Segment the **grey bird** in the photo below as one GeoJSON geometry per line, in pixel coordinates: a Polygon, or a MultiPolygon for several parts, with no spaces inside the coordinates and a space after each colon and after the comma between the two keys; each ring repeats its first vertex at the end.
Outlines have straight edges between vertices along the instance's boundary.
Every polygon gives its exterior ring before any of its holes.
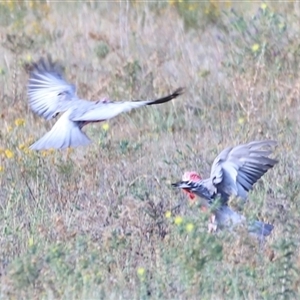
{"type": "Polygon", "coordinates": [[[83,126],[92,123],[101,122],[112,118],[120,114],[143,106],[150,105],[161,104],[169,101],[179,96],[184,92],[184,88],[179,88],[169,95],[155,100],[139,101],[141,100],[119,102],[101,101],[91,101],[83,100],[77,97],[75,86],[70,84],[64,79],[60,66],[52,62],[51,57],[47,59],[42,58],[34,65],[29,78],[28,91],[29,105],[32,111],[38,115],[48,120],[56,117],[59,113],[63,113],[49,132],[31,146],[30,149],[34,150],[51,149],[49,148],[60,149],[88,145],[91,141],[82,130],[83,126]]]}
{"type": "MultiPolygon", "coordinates": [[[[268,157],[272,152],[272,148],[277,144],[274,140],[265,140],[263,141],[256,141],[224,149],[215,159],[212,165],[211,170],[210,177],[206,179],[202,179],[196,172],[185,172],[181,181],[172,184],[172,186],[183,189],[189,196],[192,200],[196,196],[200,197],[200,203],[203,208],[212,208],[213,214],[209,228],[217,231],[217,226],[226,227],[231,227],[246,222],[245,217],[236,212],[228,206],[229,196],[235,196],[240,198],[245,201],[249,191],[253,189],[254,184],[270,169],[279,161],[268,157]]],[[[268,236],[273,229],[273,225],[264,223],[260,221],[248,222],[248,231],[259,236],[268,236]]]]}

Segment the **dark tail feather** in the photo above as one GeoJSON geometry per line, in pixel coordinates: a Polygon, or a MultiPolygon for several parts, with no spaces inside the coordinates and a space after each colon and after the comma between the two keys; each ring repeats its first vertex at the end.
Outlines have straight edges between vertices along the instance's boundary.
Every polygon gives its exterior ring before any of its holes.
{"type": "MultiPolygon", "coordinates": [[[[148,101],[150,102],[146,105],[152,105],[161,104],[169,101],[179,96],[184,93],[184,88],[179,88],[176,90],[171,94],[167,96],[151,101],[148,101]]],[[[136,101],[138,101],[137,99],[136,101]]]]}
{"type": "Polygon", "coordinates": [[[249,232],[256,234],[259,236],[269,236],[271,233],[274,227],[273,225],[261,222],[262,221],[255,221],[251,223],[248,228],[249,232]]]}

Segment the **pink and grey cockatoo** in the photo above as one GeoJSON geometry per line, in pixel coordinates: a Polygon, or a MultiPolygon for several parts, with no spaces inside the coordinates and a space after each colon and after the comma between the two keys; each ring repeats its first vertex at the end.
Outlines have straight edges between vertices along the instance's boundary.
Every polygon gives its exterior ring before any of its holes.
{"type": "Polygon", "coordinates": [[[76,94],[75,86],[70,84],[64,79],[61,69],[57,64],[53,63],[49,56],[48,60],[43,58],[33,65],[29,81],[28,88],[29,105],[32,111],[38,115],[48,120],[56,117],[59,113],[63,113],[49,132],[31,146],[30,149],[37,150],[48,149],[52,148],[57,149],[62,149],[70,147],[84,146],[90,143],[90,140],[82,130],[83,126],[92,123],[108,120],[120,114],[143,106],[159,104],[167,102],[179,96],[184,92],[184,88],[179,88],[169,95],[156,100],[138,101],[140,100],[122,102],[98,101],[90,101],[79,99],[76,94]]]}
{"type": "MultiPolygon", "coordinates": [[[[255,141],[234,147],[229,147],[223,150],[215,159],[212,165],[211,170],[210,177],[206,179],[202,179],[196,172],[186,172],[183,176],[181,181],[172,184],[172,186],[183,189],[189,195],[190,199],[194,199],[195,195],[200,197],[200,203],[201,207],[208,208],[216,206],[213,210],[213,214],[209,228],[215,230],[219,227],[231,227],[246,222],[245,217],[236,212],[229,207],[228,203],[230,196],[236,196],[245,201],[249,191],[253,189],[253,185],[270,169],[279,161],[268,157],[272,153],[272,149],[277,143],[271,140],[255,141]]],[[[259,236],[269,236],[274,226],[260,221],[255,221],[248,224],[248,231],[259,236]]]]}

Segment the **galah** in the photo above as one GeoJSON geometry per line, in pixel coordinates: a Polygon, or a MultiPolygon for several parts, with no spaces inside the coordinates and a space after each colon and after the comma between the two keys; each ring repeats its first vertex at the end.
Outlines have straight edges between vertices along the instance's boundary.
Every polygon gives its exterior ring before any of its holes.
{"type": "Polygon", "coordinates": [[[160,104],[167,102],[179,96],[184,92],[184,88],[179,88],[169,95],[155,100],[139,101],[141,100],[119,102],[101,101],[89,101],[78,98],[76,94],[75,86],[70,84],[64,79],[61,69],[57,64],[53,63],[50,57],[47,59],[41,59],[34,65],[29,79],[28,90],[29,105],[32,111],[38,115],[48,120],[56,117],[59,113],[63,113],[49,132],[31,146],[30,149],[34,150],[51,149],[49,148],[60,149],[71,147],[83,146],[89,144],[90,140],[82,130],[83,126],[92,123],[101,122],[112,118],[120,114],[142,106],[160,104]]]}
{"type": "Polygon", "coordinates": [[[273,225],[264,223],[260,221],[247,222],[245,217],[236,212],[228,206],[229,196],[235,196],[240,198],[245,201],[247,200],[248,192],[253,189],[254,184],[270,169],[279,161],[268,157],[272,153],[272,149],[277,143],[271,140],[265,140],[263,141],[256,141],[224,149],[215,159],[212,165],[211,170],[210,177],[206,179],[202,179],[196,172],[185,172],[181,181],[172,184],[172,186],[183,189],[192,199],[196,196],[200,197],[200,203],[202,207],[213,208],[212,228],[217,231],[217,227],[231,227],[243,223],[248,223],[248,231],[259,236],[268,236],[273,229],[273,225]]]}

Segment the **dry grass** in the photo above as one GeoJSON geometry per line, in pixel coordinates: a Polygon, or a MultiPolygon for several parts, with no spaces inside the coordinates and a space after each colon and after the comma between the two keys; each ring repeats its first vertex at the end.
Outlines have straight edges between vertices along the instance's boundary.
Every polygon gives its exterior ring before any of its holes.
{"type": "Polygon", "coordinates": [[[299,125],[299,3],[263,6],[259,3],[234,6],[213,1],[192,5],[189,1],[162,3],[141,3],[137,1],[114,3],[78,3],[52,4],[34,1],[17,3],[7,1],[0,4],[1,33],[0,82],[1,147],[0,152],[0,258],[1,298],[48,299],[149,299],[283,299],[300,298],[298,274],[300,265],[299,246],[299,157],[300,148],[299,125]],[[281,161],[256,186],[243,210],[244,215],[271,222],[276,227],[263,248],[242,231],[237,234],[224,231],[214,235],[206,233],[207,216],[199,213],[198,208],[188,205],[184,195],[172,189],[170,183],[179,178],[184,170],[194,169],[208,176],[210,165],[217,153],[226,146],[263,138],[277,139],[279,144],[275,156],[281,161]],[[180,86],[186,86],[186,94],[164,106],[141,109],[111,120],[108,129],[99,124],[86,128],[93,141],[93,145],[68,151],[32,153],[27,150],[29,144],[43,135],[53,125],[33,115],[28,109],[26,91],[29,63],[48,53],[63,63],[68,80],[76,84],[80,97],[94,100],[107,96],[112,99],[149,99],[166,94],[180,86]],[[168,211],[172,211],[171,218],[165,217],[168,211]]]}

